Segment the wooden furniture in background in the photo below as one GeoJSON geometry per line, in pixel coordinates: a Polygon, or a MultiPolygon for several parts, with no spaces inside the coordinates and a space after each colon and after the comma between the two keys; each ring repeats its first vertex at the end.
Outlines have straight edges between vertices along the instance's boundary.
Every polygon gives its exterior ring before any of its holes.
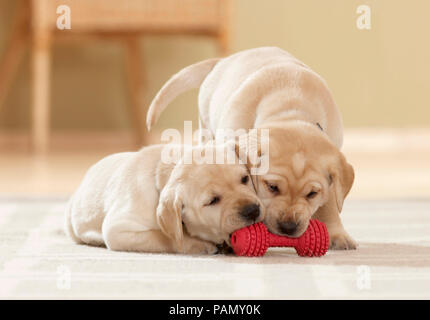
{"type": "Polygon", "coordinates": [[[126,49],[126,66],[131,97],[130,116],[134,127],[137,144],[141,144],[145,140],[146,130],[144,118],[146,109],[143,104],[144,78],[143,74],[144,68],[139,50],[138,39],[143,34],[191,34],[211,37],[217,42],[221,56],[227,52],[229,35],[228,29],[229,0],[71,0],[20,0],[9,44],[0,63],[0,108],[4,101],[26,47],[29,42],[31,53],[31,87],[32,131],[31,138],[34,151],[42,154],[48,152],[50,129],[50,98],[51,48],[54,40],[61,37],[68,39],[92,36],[118,40],[126,49]],[[57,8],[61,5],[67,5],[71,10],[71,30],[58,30],[56,26],[57,8]]]}

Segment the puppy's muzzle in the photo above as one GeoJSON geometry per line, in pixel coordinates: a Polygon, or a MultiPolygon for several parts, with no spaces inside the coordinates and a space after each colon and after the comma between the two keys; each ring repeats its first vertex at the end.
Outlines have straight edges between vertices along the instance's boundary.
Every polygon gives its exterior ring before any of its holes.
{"type": "Polygon", "coordinates": [[[242,207],[239,213],[241,217],[248,221],[255,221],[260,215],[260,206],[257,204],[249,204],[242,207]]]}
{"type": "Polygon", "coordinates": [[[295,235],[296,232],[298,227],[298,223],[290,220],[286,221],[278,222],[278,227],[281,233],[291,236],[295,235]]]}

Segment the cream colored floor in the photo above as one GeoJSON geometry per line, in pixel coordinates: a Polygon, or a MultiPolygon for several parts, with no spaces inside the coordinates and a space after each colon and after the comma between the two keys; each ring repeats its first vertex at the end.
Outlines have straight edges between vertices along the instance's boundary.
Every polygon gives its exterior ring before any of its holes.
{"type": "MultiPolygon", "coordinates": [[[[413,198],[430,198],[430,129],[424,130],[400,130],[352,129],[346,130],[343,150],[348,160],[355,167],[356,179],[349,197],[362,199],[413,198]]],[[[30,152],[22,148],[0,148],[0,194],[7,194],[12,195],[23,194],[37,196],[60,196],[69,195],[78,185],[88,167],[109,153],[134,149],[127,136],[120,137],[108,135],[101,138],[92,136],[87,139],[83,135],[73,140],[60,138],[54,139],[52,152],[44,157],[32,156],[30,152]]],[[[157,137],[153,137],[152,141],[157,141],[157,137]]]]}

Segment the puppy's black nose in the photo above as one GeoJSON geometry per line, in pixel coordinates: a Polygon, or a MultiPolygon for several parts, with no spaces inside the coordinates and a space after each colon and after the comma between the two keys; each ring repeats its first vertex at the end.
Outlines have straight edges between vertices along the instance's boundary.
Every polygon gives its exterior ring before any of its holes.
{"type": "Polygon", "coordinates": [[[247,204],[249,205],[245,205],[240,212],[240,215],[244,218],[248,220],[255,220],[260,214],[260,209],[259,205],[255,204],[247,204]]]}
{"type": "Polygon", "coordinates": [[[289,221],[285,221],[283,222],[279,222],[278,225],[281,232],[288,235],[292,235],[296,232],[298,224],[294,222],[289,221]]]}

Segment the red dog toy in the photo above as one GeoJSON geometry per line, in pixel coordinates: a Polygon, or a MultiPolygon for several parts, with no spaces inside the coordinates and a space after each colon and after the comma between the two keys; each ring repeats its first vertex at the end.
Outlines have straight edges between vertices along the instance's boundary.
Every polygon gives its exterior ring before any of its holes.
{"type": "Polygon", "coordinates": [[[310,220],[309,226],[303,235],[297,238],[290,238],[286,236],[281,236],[270,233],[262,222],[254,224],[236,231],[232,235],[231,244],[232,242],[233,251],[239,256],[263,256],[269,247],[294,247],[296,250],[299,256],[322,256],[327,252],[329,244],[329,235],[325,224],[317,220],[310,220]]]}

